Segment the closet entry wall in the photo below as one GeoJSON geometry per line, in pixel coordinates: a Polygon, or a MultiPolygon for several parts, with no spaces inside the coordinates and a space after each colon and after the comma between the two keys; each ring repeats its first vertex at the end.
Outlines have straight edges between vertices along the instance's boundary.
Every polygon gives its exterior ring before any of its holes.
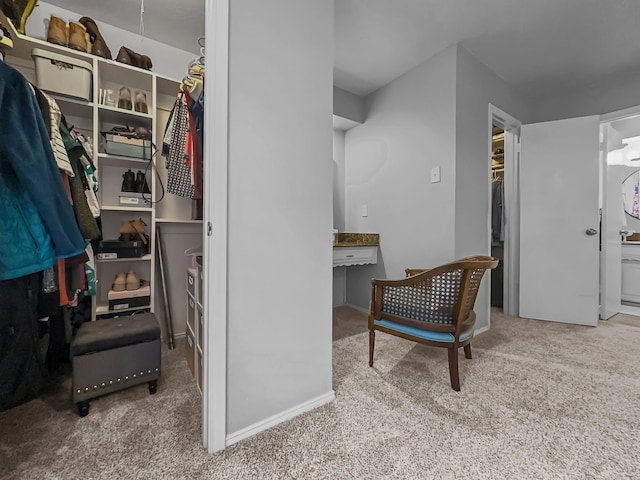
{"type": "Polygon", "coordinates": [[[504,183],[504,170],[505,166],[504,157],[504,131],[501,127],[492,126],[492,149],[491,168],[492,172],[491,187],[491,233],[491,255],[499,259],[499,264],[491,273],[491,306],[496,307],[503,307],[504,277],[504,250],[505,228],[504,183]]]}

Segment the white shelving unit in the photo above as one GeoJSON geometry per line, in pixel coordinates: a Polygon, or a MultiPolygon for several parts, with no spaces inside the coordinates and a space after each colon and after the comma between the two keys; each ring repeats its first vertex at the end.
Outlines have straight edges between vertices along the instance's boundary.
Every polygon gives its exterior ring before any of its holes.
{"type": "MultiPolygon", "coordinates": [[[[192,201],[166,193],[160,202],[160,184],[148,160],[106,153],[102,133],[116,126],[143,127],[152,132],[154,144],[161,148],[165,126],[179,90],[179,82],[147,71],[19,34],[0,11],[0,22],[9,29],[14,42],[14,48],[8,51],[5,61],[21,71],[28,80],[37,85],[31,51],[35,48],[90,62],[93,70],[90,101],[83,100],[49,92],[58,103],[69,124],[92,139],[100,189],[98,195],[101,211],[103,240],[118,239],[122,221],[140,218],[147,224],[146,233],[149,237],[149,253],[141,257],[96,260],[97,293],[93,303],[93,318],[116,313],[121,314],[146,308],[139,307],[114,311],[109,309],[107,294],[116,275],[120,272],[135,271],[141,279],[151,281],[151,300],[147,308],[156,313],[164,328],[163,310],[160,295],[158,272],[156,265],[156,225],[162,225],[166,266],[169,273],[168,284],[174,333],[178,336],[186,334],[185,307],[187,294],[184,288],[184,271],[191,263],[191,259],[183,254],[185,250],[201,243],[202,221],[192,219],[192,201]],[[130,169],[136,174],[140,171],[145,172],[154,203],[148,206],[122,206],[119,200],[124,172],[130,169]],[[122,86],[128,87],[132,95],[132,102],[135,106],[135,91],[140,90],[146,94],[148,113],[98,104],[100,88],[112,88],[117,105],[119,91],[122,86]]],[[[154,158],[160,180],[166,190],[167,174],[164,156],[159,151],[154,158]]]]}

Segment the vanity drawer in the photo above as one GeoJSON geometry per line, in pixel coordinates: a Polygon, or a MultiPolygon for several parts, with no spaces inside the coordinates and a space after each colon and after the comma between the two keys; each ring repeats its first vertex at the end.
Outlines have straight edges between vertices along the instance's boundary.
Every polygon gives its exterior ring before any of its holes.
{"type": "Polygon", "coordinates": [[[202,393],[203,389],[203,383],[204,360],[202,352],[199,350],[197,350],[197,384],[201,393],[202,393]]]}
{"type": "Polygon", "coordinates": [[[198,266],[197,271],[197,281],[198,285],[197,294],[197,303],[201,306],[204,304],[203,299],[203,290],[204,278],[203,270],[201,266],[198,266]]]}
{"type": "Polygon", "coordinates": [[[201,350],[203,349],[204,327],[204,319],[203,312],[199,306],[196,313],[197,319],[197,345],[201,350]]]}
{"type": "Polygon", "coordinates": [[[188,293],[187,298],[187,324],[190,328],[194,333],[196,330],[196,317],[197,313],[196,302],[192,295],[188,293]]]}
{"type": "Polygon", "coordinates": [[[373,264],[377,264],[377,256],[378,246],[355,246],[353,247],[333,247],[333,266],[341,266],[358,265],[373,264]]]}
{"type": "Polygon", "coordinates": [[[195,351],[196,347],[193,334],[191,330],[187,327],[186,338],[186,345],[185,352],[187,363],[193,377],[197,376],[196,375],[195,366],[195,351]]]}
{"type": "Polygon", "coordinates": [[[197,287],[198,271],[194,268],[187,268],[187,291],[192,297],[196,298],[197,287]]]}
{"type": "Polygon", "coordinates": [[[621,247],[622,261],[628,261],[640,263],[640,242],[636,243],[632,243],[623,243],[621,247]]]}

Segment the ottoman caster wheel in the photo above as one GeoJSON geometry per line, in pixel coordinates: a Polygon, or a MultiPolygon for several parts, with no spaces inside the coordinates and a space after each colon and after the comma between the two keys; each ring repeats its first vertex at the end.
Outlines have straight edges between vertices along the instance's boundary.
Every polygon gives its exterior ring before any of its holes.
{"type": "Polygon", "coordinates": [[[156,393],[157,389],[157,380],[156,380],[149,382],[148,387],[150,395],[152,395],[156,393]]]}
{"type": "Polygon", "coordinates": [[[78,413],[81,418],[87,416],[89,412],[89,403],[88,401],[84,401],[82,402],[78,402],[77,405],[78,409],[78,413]]]}

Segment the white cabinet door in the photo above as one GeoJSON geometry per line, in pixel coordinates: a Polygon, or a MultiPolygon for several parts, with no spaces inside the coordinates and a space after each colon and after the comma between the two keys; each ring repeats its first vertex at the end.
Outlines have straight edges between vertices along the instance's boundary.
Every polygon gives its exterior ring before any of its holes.
{"type": "Polygon", "coordinates": [[[527,318],[597,326],[599,301],[599,168],[598,164],[599,146],[599,116],[586,117],[527,125],[522,126],[521,137],[520,191],[520,316],[527,318]]]}

